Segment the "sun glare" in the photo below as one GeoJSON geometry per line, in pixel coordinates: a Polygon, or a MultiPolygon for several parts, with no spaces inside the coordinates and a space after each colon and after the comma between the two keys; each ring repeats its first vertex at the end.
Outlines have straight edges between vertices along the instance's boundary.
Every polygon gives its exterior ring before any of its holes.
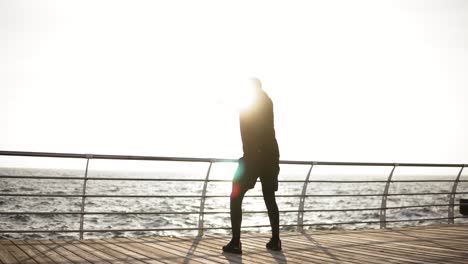
{"type": "Polygon", "coordinates": [[[230,109],[234,110],[238,112],[248,110],[253,104],[256,98],[257,92],[256,83],[252,80],[248,80],[246,81],[234,82],[232,86],[225,87],[221,96],[221,102],[230,109]]]}
{"type": "Polygon", "coordinates": [[[249,109],[253,104],[255,100],[256,96],[256,94],[255,87],[250,85],[245,87],[240,87],[236,94],[237,96],[234,100],[236,110],[240,111],[244,111],[249,109]]]}

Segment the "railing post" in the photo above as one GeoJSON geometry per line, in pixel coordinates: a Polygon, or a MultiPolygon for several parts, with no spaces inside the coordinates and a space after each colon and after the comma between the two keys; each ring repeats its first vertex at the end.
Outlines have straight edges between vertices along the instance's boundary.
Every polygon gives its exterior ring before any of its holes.
{"type": "Polygon", "coordinates": [[[454,207],[455,199],[457,188],[460,178],[461,175],[465,166],[463,165],[460,170],[455,180],[454,180],[451,193],[449,195],[449,199],[448,218],[448,224],[454,224],[454,207]]]}
{"type": "Polygon", "coordinates": [[[313,167],[315,163],[313,163],[310,167],[305,180],[303,186],[300,198],[298,211],[297,226],[297,231],[299,232],[303,232],[303,223],[304,207],[306,196],[305,197],[307,190],[309,180],[313,167]]]}
{"type": "Polygon", "coordinates": [[[80,212],[80,225],[79,232],[80,230],[79,239],[82,240],[83,240],[84,233],[83,231],[84,219],[85,199],[87,185],[88,177],[87,178],[88,174],[89,162],[91,158],[92,160],[92,155],[87,155],[86,157],[87,163],[86,161],[86,166],[83,184],[82,195],[81,207],[80,212]]]}
{"type": "Polygon", "coordinates": [[[198,235],[199,237],[203,236],[204,230],[203,231],[204,225],[204,209],[206,194],[209,177],[213,161],[210,161],[206,176],[204,182],[204,184],[201,197],[200,206],[199,216],[198,223],[198,235]]]}
{"type": "Polygon", "coordinates": [[[382,197],[382,200],[380,210],[380,227],[381,229],[386,228],[386,207],[387,203],[388,192],[392,179],[395,169],[398,165],[399,164],[394,164],[393,168],[392,168],[391,172],[388,177],[385,187],[382,197]]]}

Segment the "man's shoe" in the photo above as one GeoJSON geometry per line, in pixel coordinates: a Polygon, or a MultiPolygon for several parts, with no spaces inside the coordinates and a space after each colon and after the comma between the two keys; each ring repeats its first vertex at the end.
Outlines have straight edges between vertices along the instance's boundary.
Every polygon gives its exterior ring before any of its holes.
{"type": "Polygon", "coordinates": [[[240,241],[237,243],[235,243],[232,239],[227,245],[223,246],[223,252],[225,252],[237,254],[242,254],[242,245],[240,241]]]}
{"type": "Polygon", "coordinates": [[[278,239],[271,238],[269,242],[266,244],[266,248],[270,250],[276,251],[280,251],[282,250],[281,241],[282,240],[278,239]]]}

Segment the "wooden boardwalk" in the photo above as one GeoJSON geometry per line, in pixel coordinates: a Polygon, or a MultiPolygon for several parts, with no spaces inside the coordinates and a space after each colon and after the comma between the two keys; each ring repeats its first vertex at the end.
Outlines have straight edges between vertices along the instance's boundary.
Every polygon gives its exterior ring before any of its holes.
{"type": "Polygon", "coordinates": [[[1,264],[20,263],[360,263],[468,263],[468,224],[448,225],[405,228],[400,229],[340,231],[318,231],[302,233],[282,233],[283,252],[272,252],[265,249],[265,244],[269,239],[269,234],[245,234],[242,239],[244,255],[222,254],[221,246],[228,242],[229,237],[220,235],[207,235],[200,239],[193,237],[182,237],[120,238],[111,239],[71,240],[0,240],[0,260],[1,264]]]}

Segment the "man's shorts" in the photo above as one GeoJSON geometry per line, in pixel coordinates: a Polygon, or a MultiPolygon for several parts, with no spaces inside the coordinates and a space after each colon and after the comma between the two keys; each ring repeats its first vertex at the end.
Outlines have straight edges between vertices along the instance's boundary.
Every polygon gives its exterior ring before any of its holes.
{"type": "Polygon", "coordinates": [[[238,184],[240,188],[246,190],[254,188],[256,182],[259,177],[262,185],[262,190],[267,191],[278,191],[278,177],[280,169],[279,167],[279,163],[274,161],[256,160],[246,160],[242,158],[238,161],[238,166],[233,179],[233,184],[238,184]]]}

